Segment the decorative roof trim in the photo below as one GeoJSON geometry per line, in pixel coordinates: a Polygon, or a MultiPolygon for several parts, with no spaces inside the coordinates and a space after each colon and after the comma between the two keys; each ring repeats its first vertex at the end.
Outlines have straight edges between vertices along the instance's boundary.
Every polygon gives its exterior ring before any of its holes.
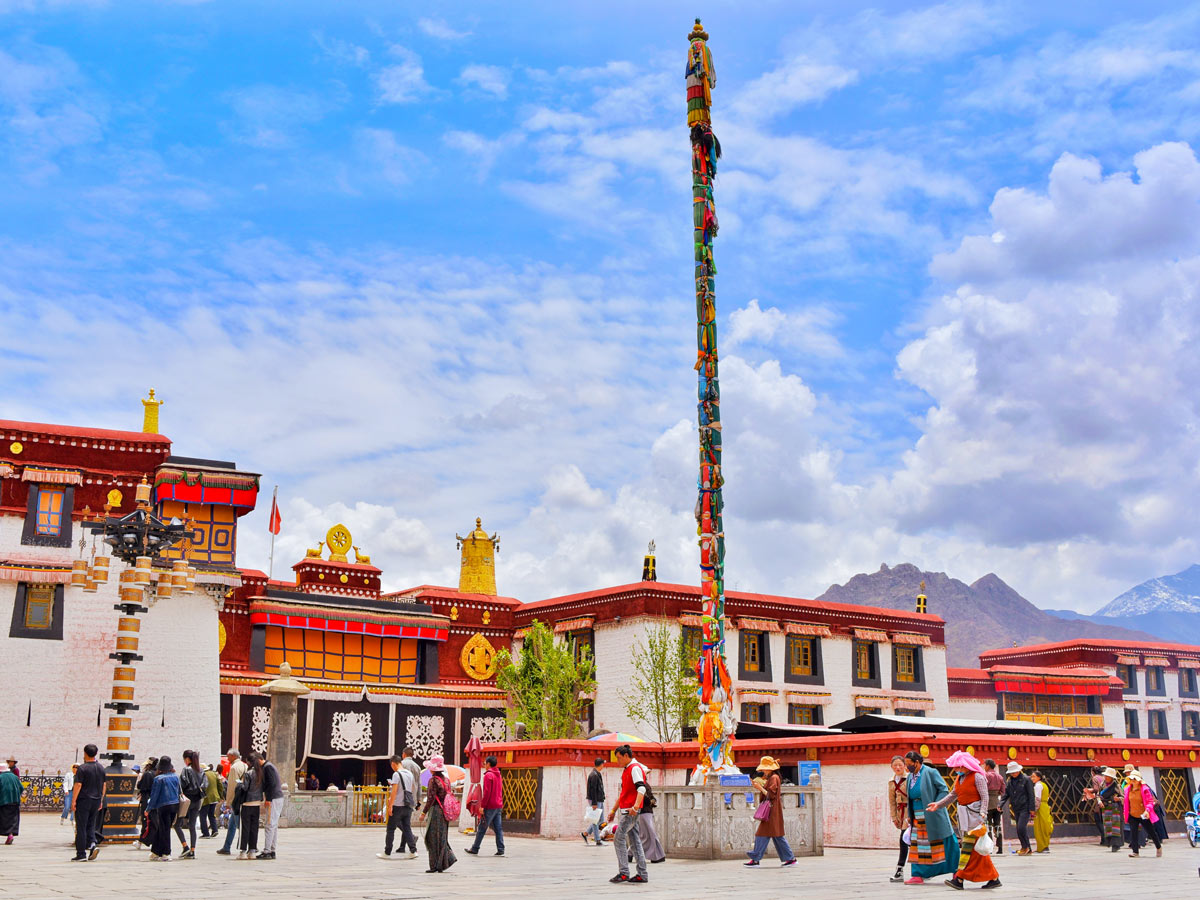
{"type": "Polygon", "coordinates": [[[833,701],[831,693],[794,691],[788,690],[786,693],[786,700],[790,703],[796,703],[804,705],[831,705],[833,701]]]}
{"type": "Polygon", "coordinates": [[[1147,655],[1143,657],[1143,665],[1148,666],[1153,666],[1168,667],[1170,663],[1168,658],[1163,656],[1147,655]]]}
{"type": "Polygon", "coordinates": [[[892,642],[896,644],[919,646],[932,646],[931,638],[927,635],[914,633],[900,632],[896,632],[891,635],[892,642]]]}
{"type": "Polygon", "coordinates": [[[1180,657],[1177,661],[1179,669],[1200,669],[1200,660],[1196,659],[1192,659],[1184,657],[1180,657]]]}
{"type": "Polygon", "coordinates": [[[832,630],[827,625],[786,622],[782,625],[784,633],[792,635],[800,635],[816,637],[832,637],[832,630]]]}
{"type": "Polygon", "coordinates": [[[856,628],[853,628],[854,637],[860,640],[884,643],[888,642],[888,636],[886,631],[876,629],[864,628],[856,628]]]}
{"type": "Polygon", "coordinates": [[[595,618],[590,616],[584,616],[563,620],[555,624],[553,628],[553,633],[558,634],[593,629],[595,622],[595,618]]]}
{"type": "Polygon", "coordinates": [[[735,620],[737,628],[741,630],[758,631],[774,633],[780,633],[781,629],[778,621],[763,619],[744,617],[740,617],[735,620]]]}
{"type": "Polygon", "coordinates": [[[1141,664],[1141,657],[1137,655],[1127,654],[1117,654],[1116,659],[1117,663],[1123,665],[1131,665],[1136,666],[1141,664]]]}
{"type": "Polygon", "coordinates": [[[259,490],[260,475],[247,473],[179,468],[164,465],[159,467],[154,476],[154,486],[184,483],[190,486],[200,485],[205,487],[238,490],[259,490]]]}
{"type": "Polygon", "coordinates": [[[36,465],[26,465],[22,472],[21,481],[45,484],[55,484],[78,485],[82,483],[82,475],[79,469],[71,469],[47,467],[36,465]]]}
{"type": "Polygon", "coordinates": [[[34,563],[21,563],[13,561],[0,562],[0,581],[9,582],[55,583],[69,583],[71,578],[71,567],[34,563]]]}

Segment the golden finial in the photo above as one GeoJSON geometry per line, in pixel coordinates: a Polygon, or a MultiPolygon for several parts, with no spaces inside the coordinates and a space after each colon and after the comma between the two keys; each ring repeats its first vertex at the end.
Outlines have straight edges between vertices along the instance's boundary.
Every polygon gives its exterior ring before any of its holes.
{"type": "Polygon", "coordinates": [[[326,541],[330,551],[329,560],[333,562],[348,562],[346,552],[352,548],[352,536],[348,529],[342,524],[337,524],[327,532],[326,541]]]}
{"type": "Polygon", "coordinates": [[[922,580],[919,593],[916,599],[916,613],[923,614],[927,613],[927,598],[925,594],[926,582],[922,580]]]}
{"type": "Polygon", "coordinates": [[[140,483],[136,486],[135,493],[135,502],[138,507],[144,509],[148,509],[150,505],[151,493],[151,488],[144,474],[140,483]]]}
{"type": "Polygon", "coordinates": [[[144,418],[142,431],[145,433],[151,433],[155,434],[159,433],[159,408],[162,404],[162,401],[155,398],[155,393],[154,389],[150,389],[148,398],[141,400],[144,407],[144,418]]]}
{"type": "Polygon", "coordinates": [[[464,537],[456,534],[457,545],[461,551],[460,592],[482,594],[495,596],[497,592],[495,576],[495,555],[499,548],[499,537],[495,534],[489,536],[482,528],[481,518],[477,517],[475,530],[464,537]]]}
{"type": "Polygon", "coordinates": [[[707,41],[709,36],[702,26],[700,18],[696,18],[695,23],[692,30],[689,34],[689,41],[702,40],[707,41]]]}

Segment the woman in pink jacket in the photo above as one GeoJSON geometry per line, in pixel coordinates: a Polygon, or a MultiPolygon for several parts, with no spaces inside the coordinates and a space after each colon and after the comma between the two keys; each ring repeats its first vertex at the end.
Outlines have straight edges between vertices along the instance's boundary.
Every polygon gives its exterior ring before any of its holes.
{"type": "Polygon", "coordinates": [[[1155,796],[1144,783],[1141,773],[1134,769],[1127,777],[1128,781],[1124,797],[1123,812],[1125,822],[1129,824],[1131,849],[1130,857],[1137,858],[1139,854],[1139,826],[1145,821],[1145,831],[1156,847],[1156,857],[1162,857],[1161,841],[1154,826],[1158,819],[1155,809],[1155,796]]]}

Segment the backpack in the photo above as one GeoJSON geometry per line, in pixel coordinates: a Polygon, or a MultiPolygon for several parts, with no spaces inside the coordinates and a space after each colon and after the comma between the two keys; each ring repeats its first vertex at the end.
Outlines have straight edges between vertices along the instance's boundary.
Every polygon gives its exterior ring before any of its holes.
{"type": "Polygon", "coordinates": [[[183,770],[181,780],[181,784],[184,795],[193,803],[195,803],[202,798],[207,785],[203,775],[194,771],[190,766],[186,766],[183,770]]]}
{"type": "Polygon", "coordinates": [[[403,794],[403,806],[411,809],[415,807],[415,803],[414,790],[409,786],[414,783],[412,774],[401,766],[397,771],[401,779],[400,784],[403,794]]]}
{"type": "Polygon", "coordinates": [[[648,769],[640,763],[636,763],[637,767],[640,769],[645,790],[642,808],[645,811],[652,811],[656,808],[657,802],[649,782],[648,773],[648,769]]]}
{"type": "Polygon", "coordinates": [[[458,817],[461,811],[461,806],[460,802],[450,789],[448,782],[443,779],[443,784],[445,788],[445,795],[443,799],[439,804],[448,822],[453,820],[458,817]]]}

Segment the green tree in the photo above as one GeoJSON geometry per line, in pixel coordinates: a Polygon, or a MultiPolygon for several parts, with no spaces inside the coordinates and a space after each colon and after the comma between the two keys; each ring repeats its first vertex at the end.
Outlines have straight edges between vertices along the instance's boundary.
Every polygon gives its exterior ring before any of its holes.
{"type": "Polygon", "coordinates": [[[646,726],[661,741],[681,740],[683,727],[698,720],[699,702],[696,692],[697,683],[695,675],[696,655],[681,634],[665,623],[650,625],[643,641],[635,645],[631,659],[633,670],[628,691],[617,691],[629,719],[646,726]]]}
{"type": "Polygon", "coordinates": [[[508,707],[506,713],[509,728],[514,731],[517,721],[525,724],[527,739],[567,739],[577,737],[583,730],[580,723],[590,696],[596,690],[595,667],[589,648],[556,640],[554,634],[542,623],[535,620],[525,636],[521,653],[515,660],[507,650],[501,650],[497,656],[497,686],[507,694],[508,707]]]}

